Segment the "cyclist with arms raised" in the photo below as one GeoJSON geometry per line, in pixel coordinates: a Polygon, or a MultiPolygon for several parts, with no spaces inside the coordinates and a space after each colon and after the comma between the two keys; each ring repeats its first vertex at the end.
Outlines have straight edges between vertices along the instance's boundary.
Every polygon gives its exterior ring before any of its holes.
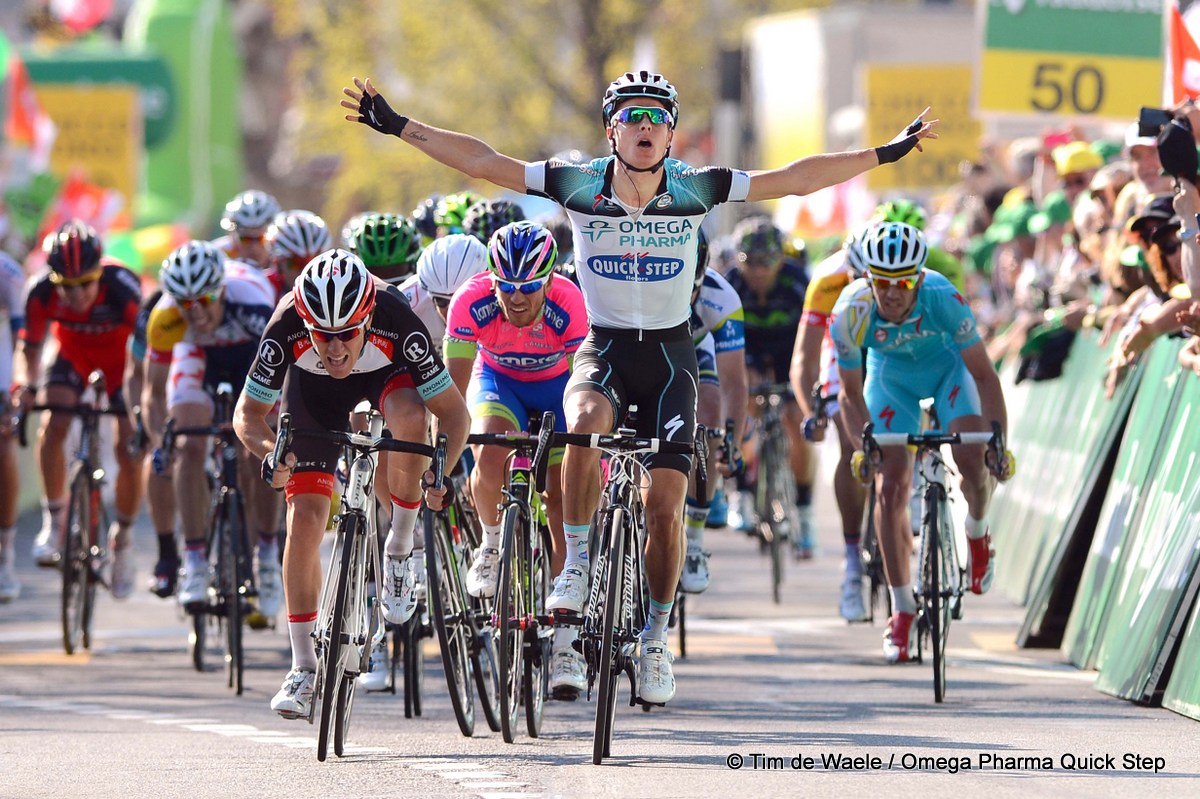
{"type": "MultiPolygon", "coordinates": [[[[291,414],[296,429],[348,430],[351,411],[364,398],[381,411],[394,438],[424,442],[428,431],[426,409],[436,417],[436,430],[448,435],[448,463],[457,459],[465,442],[469,421],[467,410],[425,328],[396,290],[372,277],[359,258],[346,250],[332,249],[314,259],[303,269],[291,292],[278,303],[257,348],[257,353],[235,411],[234,426],[241,440],[262,463],[261,475],[275,488],[284,489],[287,506],[287,536],[283,568],[293,665],[270,707],[286,718],[304,718],[310,713],[316,666],[313,632],[322,582],[319,548],[327,524],[339,451],[337,444],[298,437],[283,464],[272,461],[275,436],[267,419],[277,399],[283,395],[283,411],[291,414]]],[[[382,601],[386,620],[403,624],[415,612],[414,524],[421,499],[422,477],[429,459],[414,455],[389,453],[387,468],[392,504],[391,530],[386,540],[382,601]]],[[[441,486],[425,490],[425,501],[435,510],[442,508],[445,492],[441,486]]]]}
{"type": "MultiPolygon", "coordinates": [[[[841,384],[841,408],[846,432],[856,450],[850,469],[864,481],[874,468],[862,452],[862,430],[868,420],[881,432],[918,434],[921,399],[933,397],[940,422],[950,433],[988,431],[995,420],[1006,430],[1007,418],[1000,381],[976,329],[975,319],[962,295],[941,275],[924,269],[928,251],[922,231],[903,223],[882,223],[865,232],[860,246],[868,277],[852,282],[842,293],[832,312],[831,333],[836,347],[841,384]],[[862,348],[868,349],[865,387],[863,377],[862,348]]],[[[907,448],[889,447],[882,450],[879,501],[880,543],[895,610],[884,637],[884,655],[889,662],[906,662],[915,656],[915,602],[911,572],[912,537],[907,516],[914,458],[907,448]]],[[[984,519],[994,485],[989,469],[1002,480],[1010,478],[1016,462],[1006,451],[1003,463],[986,463],[983,446],[956,446],[952,456],[962,476],[961,488],[967,503],[968,575],[972,593],[986,593],[993,579],[994,557],[984,519]]]]}
{"type": "MultiPolygon", "coordinates": [[[[658,73],[629,71],[610,84],[601,102],[602,119],[613,155],[580,165],[557,160],[527,163],[499,153],[478,138],[433,127],[395,113],[369,81],[355,80],[341,104],[354,112],[346,118],[400,138],[441,163],[510,190],[549,197],[564,207],[571,221],[578,277],[592,328],[577,354],[564,403],[568,429],[578,433],[606,433],[622,423],[628,404],[639,405],[638,433],[686,442],[694,430],[697,382],[695,352],[688,325],[699,225],[712,207],[724,202],[767,199],[812,192],[904,156],[924,137],[935,137],[934,124],[919,118],[895,141],[880,148],[808,157],[778,169],[753,173],[720,167],[694,168],[668,157],[679,109],[676,89],[658,73]]],[[[646,570],[651,593],[649,620],[640,640],[638,686],[643,701],[660,704],[674,697],[675,683],[665,633],[683,559],[682,513],[690,469],[690,457],[657,455],[646,459],[651,477],[645,498],[648,535],[646,570]]],[[[598,451],[568,447],[563,464],[563,482],[571,488],[564,499],[564,530],[568,550],[586,551],[588,527],[600,496],[598,451]]],[[[587,570],[568,565],[556,582],[549,608],[580,611],[587,595],[587,570]]]]}

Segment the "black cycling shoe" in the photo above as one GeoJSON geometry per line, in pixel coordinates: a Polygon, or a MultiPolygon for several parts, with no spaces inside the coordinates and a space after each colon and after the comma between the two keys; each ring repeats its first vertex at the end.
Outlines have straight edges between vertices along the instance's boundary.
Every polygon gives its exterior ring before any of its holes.
{"type": "Polygon", "coordinates": [[[177,559],[161,559],[156,563],[149,591],[161,598],[167,598],[174,595],[176,591],[180,564],[177,559]]]}

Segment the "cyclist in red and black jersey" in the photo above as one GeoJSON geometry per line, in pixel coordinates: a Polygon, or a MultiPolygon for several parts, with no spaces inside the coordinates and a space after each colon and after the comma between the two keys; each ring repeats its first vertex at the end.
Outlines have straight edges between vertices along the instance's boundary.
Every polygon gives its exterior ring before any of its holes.
{"type": "MultiPolygon", "coordinates": [[[[73,405],[79,400],[89,374],[97,369],[103,372],[112,407],[124,407],[121,389],[128,344],[139,311],[141,289],[138,277],[117,260],[103,257],[101,239],[89,225],[72,219],[45,240],[48,270],[31,279],[25,298],[25,326],[20,330],[14,358],[12,403],[15,408],[27,408],[37,402],[54,405],[73,405]],[[49,367],[42,373],[42,351],[49,338],[53,352],[49,367]]],[[[49,412],[43,419],[37,452],[43,485],[43,525],[32,550],[39,565],[55,566],[59,558],[66,494],[66,463],[65,442],[72,416],[49,412]]],[[[113,562],[111,587],[114,597],[125,598],[133,588],[133,569],[130,530],[140,499],[139,459],[129,454],[123,443],[130,439],[132,428],[129,418],[118,415],[118,434],[114,448],[119,468],[116,483],[116,519],[109,533],[113,562]]]]}
{"type": "MultiPolygon", "coordinates": [[[[298,438],[284,463],[272,462],[275,436],[266,419],[280,395],[296,429],[348,429],[351,411],[364,399],[382,412],[387,427],[398,440],[425,441],[427,432],[426,409],[435,417],[434,431],[448,435],[447,464],[456,462],[464,448],[469,425],[468,411],[425,328],[397,290],[372,277],[361,260],[349,251],[334,249],[317,256],[300,274],[291,293],[282,298],[264,331],[234,415],[234,427],[245,446],[263,461],[262,476],[277,489],[284,489],[288,508],[283,570],[293,665],[270,707],[286,718],[305,718],[310,712],[317,661],[312,637],[321,589],[320,544],[328,518],[339,449],[334,443],[298,438]]],[[[422,496],[422,481],[429,459],[402,453],[388,453],[387,486],[391,494],[392,523],[385,547],[381,597],[385,618],[394,623],[407,622],[415,610],[414,524],[422,496]]],[[[444,488],[424,489],[425,500],[434,511],[444,506],[444,488]]]]}

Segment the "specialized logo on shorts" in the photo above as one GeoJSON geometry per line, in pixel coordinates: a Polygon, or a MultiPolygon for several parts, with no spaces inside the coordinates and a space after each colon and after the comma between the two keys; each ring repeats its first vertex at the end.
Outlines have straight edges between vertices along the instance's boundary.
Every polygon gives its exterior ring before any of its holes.
{"type": "Polygon", "coordinates": [[[961,385],[955,385],[949,394],[948,397],[949,404],[952,409],[955,405],[957,399],[961,389],[961,385]]]}
{"type": "Polygon", "coordinates": [[[672,440],[674,435],[684,426],[684,422],[679,414],[677,414],[664,424],[664,427],[667,431],[666,439],[669,441],[672,440]]]}
{"type": "Polygon", "coordinates": [[[880,418],[884,421],[886,429],[890,431],[892,428],[892,423],[897,412],[888,405],[879,414],[880,418]]]}
{"type": "Polygon", "coordinates": [[[403,346],[403,351],[407,359],[411,362],[418,363],[429,356],[430,350],[430,345],[428,337],[422,333],[418,332],[413,332],[408,335],[405,340],[403,346]]]}
{"type": "Polygon", "coordinates": [[[684,262],[677,258],[666,258],[650,256],[646,253],[627,253],[619,256],[594,256],[588,259],[588,268],[598,276],[612,280],[627,282],[660,282],[676,278],[684,270],[684,262]]]}
{"type": "Polygon", "coordinates": [[[284,353],[280,344],[272,339],[267,339],[261,342],[258,356],[261,363],[271,367],[278,367],[284,362],[284,353]]]}

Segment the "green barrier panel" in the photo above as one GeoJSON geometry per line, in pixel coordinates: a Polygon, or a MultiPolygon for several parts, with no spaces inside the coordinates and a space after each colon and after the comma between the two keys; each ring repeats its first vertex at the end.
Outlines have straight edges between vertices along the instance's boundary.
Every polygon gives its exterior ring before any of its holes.
{"type": "Polygon", "coordinates": [[[1144,510],[1130,536],[1128,553],[1115,577],[1111,611],[1103,630],[1096,660],[1100,673],[1095,685],[1100,691],[1149,704],[1162,695],[1165,673],[1172,652],[1166,643],[1176,637],[1190,608],[1183,605],[1185,590],[1193,580],[1200,557],[1200,417],[1200,379],[1186,373],[1175,415],[1164,421],[1169,431],[1160,466],[1144,493],[1144,510]]]}
{"type": "Polygon", "coordinates": [[[1035,589],[1041,585],[1070,520],[1078,514],[1078,503],[1086,501],[1087,489],[1093,485],[1126,415],[1141,374],[1140,366],[1130,370],[1111,401],[1104,398],[1103,387],[1108,352],[1096,346],[1097,332],[1089,330],[1077,335],[1061,378],[1032,385],[1018,404],[1009,398],[1011,448],[1020,463],[1017,477],[998,492],[988,515],[997,552],[996,584],[1017,604],[1028,605],[1035,589]]]}
{"type": "Polygon", "coordinates": [[[1193,574],[1189,589],[1193,601],[1191,617],[1184,634],[1169,682],[1163,696],[1163,707],[1195,719],[1200,720],[1200,669],[1200,603],[1195,602],[1194,597],[1200,586],[1200,572],[1193,574]]]}
{"type": "Polygon", "coordinates": [[[1107,616],[1113,580],[1127,550],[1126,537],[1144,507],[1142,500],[1145,487],[1160,465],[1168,431],[1162,423],[1174,413],[1183,376],[1176,359],[1183,343],[1176,340],[1159,340],[1145,355],[1142,382],[1133,404],[1087,557],[1063,640],[1062,651],[1071,663],[1081,668],[1093,668],[1098,635],[1107,616]]]}

